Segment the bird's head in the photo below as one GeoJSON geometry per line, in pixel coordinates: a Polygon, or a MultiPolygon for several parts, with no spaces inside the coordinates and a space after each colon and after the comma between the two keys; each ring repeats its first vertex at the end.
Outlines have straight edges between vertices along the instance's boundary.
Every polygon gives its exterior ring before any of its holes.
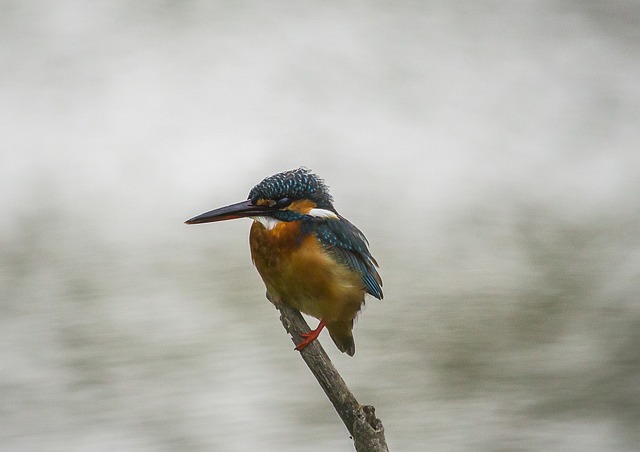
{"type": "Polygon", "coordinates": [[[264,179],[251,190],[247,200],[204,213],[186,221],[187,224],[206,223],[238,218],[251,217],[260,222],[268,228],[272,227],[279,221],[286,222],[300,220],[308,216],[324,218],[339,218],[332,204],[333,200],[323,180],[305,168],[301,168],[279,173],[264,179]]]}

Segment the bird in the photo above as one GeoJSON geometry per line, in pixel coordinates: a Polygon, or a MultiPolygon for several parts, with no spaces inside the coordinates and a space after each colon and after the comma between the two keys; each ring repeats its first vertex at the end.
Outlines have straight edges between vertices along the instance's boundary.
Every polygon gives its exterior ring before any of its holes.
{"type": "Polygon", "coordinates": [[[265,178],[251,189],[246,200],[209,211],[187,220],[185,224],[200,224],[242,218],[253,219],[249,237],[251,258],[266,287],[266,296],[274,305],[284,304],[319,320],[317,328],[301,335],[303,339],[294,349],[300,351],[316,339],[325,326],[338,349],[352,357],[355,353],[355,343],[352,332],[354,321],[361,310],[367,294],[383,300],[382,281],[377,269],[379,265],[369,250],[369,244],[363,233],[336,210],[328,187],[321,178],[306,168],[281,172],[265,178]]]}

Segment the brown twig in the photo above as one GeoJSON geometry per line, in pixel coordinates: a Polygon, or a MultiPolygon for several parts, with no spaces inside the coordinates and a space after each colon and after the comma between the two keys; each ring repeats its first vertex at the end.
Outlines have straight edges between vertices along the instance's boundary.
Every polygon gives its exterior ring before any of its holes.
{"type": "MultiPolygon", "coordinates": [[[[311,343],[299,353],[315,377],[329,399],[354,440],[356,451],[361,452],[388,452],[384,431],[382,423],[375,415],[375,407],[367,405],[363,406],[359,404],[330,360],[318,340],[311,343]]],[[[275,304],[276,308],[280,311],[280,319],[285,329],[292,337],[293,344],[298,344],[302,339],[299,333],[307,333],[311,330],[302,315],[296,310],[282,304],[275,304]]]]}

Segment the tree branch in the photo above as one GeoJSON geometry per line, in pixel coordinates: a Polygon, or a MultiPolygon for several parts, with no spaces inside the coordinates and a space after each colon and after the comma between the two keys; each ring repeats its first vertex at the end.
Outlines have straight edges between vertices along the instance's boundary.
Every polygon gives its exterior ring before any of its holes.
{"type": "MultiPolygon", "coordinates": [[[[356,451],[361,452],[388,452],[382,423],[375,415],[375,407],[367,405],[363,406],[359,404],[334,366],[319,342],[315,340],[300,351],[301,356],[315,377],[329,399],[354,440],[356,451]]],[[[292,337],[293,344],[298,344],[302,339],[299,333],[307,333],[311,330],[300,312],[281,303],[274,304],[280,312],[280,319],[285,329],[292,337]]]]}

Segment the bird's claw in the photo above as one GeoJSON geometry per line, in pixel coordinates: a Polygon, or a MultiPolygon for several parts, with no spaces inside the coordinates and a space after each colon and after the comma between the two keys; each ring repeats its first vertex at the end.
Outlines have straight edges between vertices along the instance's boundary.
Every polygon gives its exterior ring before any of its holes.
{"type": "Polygon", "coordinates": [[[300,351],[302,350],[312,342],[317,339],[320,333],[325,326],[325,321],[321,320],[317,328],[306,333],[298,333],[304,339],[300,343],[296,345],[295,350],[300,351]]]}

